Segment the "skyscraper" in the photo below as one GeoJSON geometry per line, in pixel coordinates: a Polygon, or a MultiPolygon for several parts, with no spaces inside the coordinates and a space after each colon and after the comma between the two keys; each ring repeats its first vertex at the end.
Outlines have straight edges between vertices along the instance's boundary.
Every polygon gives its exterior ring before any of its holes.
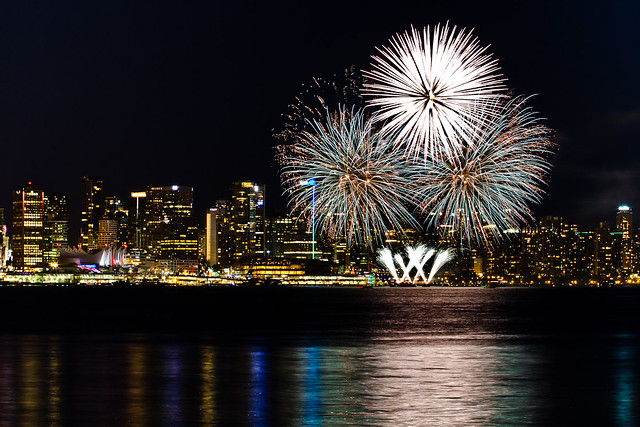
{"type": "Polygon", "coordinates": [[[632,224],[632,212],[631,207],[624,205],[618,207],[616,218],[616,231],[621,233],[620,258],[620,274],[623,276],[627,276],[633,271],[634,258],[632,224]]]}
{"type": "Polygon", "coordinates": [[[109,196],[105,198],[104,216],[99,220],[98,241],[100,247],[112,245],[118,246],[135,245],[135,224],[130,221],[129,215],[129,211],[125,209],[122,201],[115,196],[109,196]]]}
{"type": "Polygon", "coordinates": [[[193,205],[193,187],[175,186],[147,187],[142,219],[143,228],[142,233],[143,247],[147,250],[148,256],[158,261],[172,271],[197,268],[198,256],[198,239],[197,226],[192,215],[193,205]]]}
{"type": "Polygon", "coordinates": [[[210,208],[206,215],[205,247],[205,258],[207,263],[212,266],[218,264],[218,227],[217,222],[218,208],[210,208]]]}
{"type": "Polygon", "coordinates": [[[12,205],[13,217],[13,239],[12,243],[13,261],[14,268],[21,271],[33,271],[42,270],[44,266],[43,251],[43,247],[44,195],[42,191],[33,189],[30,182],[28,185],[22,189],[13,192],[13,201],[12,205]]]}
{"type": "Polygon", "coordinates": [[[59,249],[68,246],[69,218],[67,196],[63,194],[55,193],[44,194],[44,207],[43,252],[43,261],[47,266],[57,262],[59,255],[59,249]]]}
{"type": "Polygon", "coordinates": [[[81,220],[80,243],[81,247],[88,251],[94,250],[99,247],[98,242],[99,221],[103,216],[105,207],[104,206],[103,183],[102,178],[93,176],[94,177],[84,176],[82,180],[81,220]]]}
{"type": "Polygon", "coordinates": [[[230,194],[225,215],[227,217],[221,232],[222,242],[225,246],[221,251],[229,254],[229,259],[223,256],[225,263],[233,262],[244,256],[265,255],[265,190],[264,185],[246,181],[232,183],[230,194]]]}

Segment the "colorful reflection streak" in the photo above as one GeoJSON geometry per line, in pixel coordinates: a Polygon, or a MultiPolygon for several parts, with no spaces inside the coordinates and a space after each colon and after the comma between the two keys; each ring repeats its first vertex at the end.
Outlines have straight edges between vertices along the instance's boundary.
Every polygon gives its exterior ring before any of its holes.
{"type": "MultiPolygon", "coordinates": [[[[639,424],[640,334],[630,320],[636,311],[615,309],[619,317],[605,316],[586,326],[583,319],[569,326],[550,304],[546,291],[530,291],[518,306],[523,291],[392,288],[387,290],[359,290],[368,298],[381,298],[354,316],[342,316],[348,327],[334,328],[335,334],[291,328],[279,333],[257,333],[257,329],[223,337],[201,334],[36,334],[32,335],[0,334],[0,425],[311,425],[475,425],[584,425],[639,424]],[[537,294],[544,306],[530,302],[537,294]]],[[[585,300],[591,312],[597,300],[585,300]]],[[[630,299],[626,292],[619,301],[630,299]]]]}

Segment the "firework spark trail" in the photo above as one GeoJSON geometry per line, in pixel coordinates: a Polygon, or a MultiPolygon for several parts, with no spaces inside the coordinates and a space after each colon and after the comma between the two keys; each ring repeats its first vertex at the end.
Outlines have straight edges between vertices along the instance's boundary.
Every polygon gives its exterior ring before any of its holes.
{"type": "Polygon", "coordinates": [[[373,129],[371,120],[365,119],[362,110],[346,110],[341,108],[337,113],[328,115],[326,122],[312,121],[310,131],[302,133],[297,143],[282,151],[281,162],[281,177],[292,211],[309,218],[312,208],[312,191],[315,191],[315,205],[316,227],[321,233],[330,238],[345,237],[349,246],[355,242],[373,246],[374,242],[381,243],[385,232],[391,229],[402,231],[408,226],[417,227],[416,223],[407,207],[415,198],[414,178],[421,168],[416,162],[404,156],[402,152],[392,149],[391,142],[373,129]],[[307,182],[311,179],[315,180],[315,188],[300,186],[300,182],[307,182]]]}
{"type": "Polygon", "coordinates": [[[550,167],[547,158],[551,155],[550,130],[539,123],[534,113],[525,106],[526,97],[518,97],[505,102],[492,102],[485,105],[485,124],[471,129],[464,137],[461,152],[452,155],[438,158],[431,157],[426,160],[419,186],[422,199],[420,209],[428,215],[428,223],[439,231],[448,230],[452,238],[468,245],[474,243],[490,246],[492,241],[503,236],[506,230],[515,228],[533,217],[527,204],[541,201],[545,179],[550,167]]]}
{"type": "Polygon", "coordinates": [[[451,260],[454,256],[454,252],[451,248],[438,252],[435,258],[430,272],[429,277],[426,283],[430,283],[435,275],[445,263],[451,260]]]}
{"type": "Polygon", "coordinates": [[[402,253],[392,254],[391,250],[386,248],[378,250],[378,260],[390,272],[396,283],[400,283],[405,282],[415,284],[420,277],[426,285],[430,283],[433,278],[442,267],[443,265],[454,257],[454,250],[450,248],[443,250],[438,250],[434,248],[430,248],[425,245],[420,245],[416,246],[406,246],[404,253],[408,259],[406,265],[402,253]],[[424,267],[428,260],[434,259],[430,272],[429,278],[425,277],[424,267]],[[398,277],[396,266],[399,266],[403,273],[402,277],[398,277]],[[411,273],[415,267],[416,271],[412,280],[411,273]]]}
{"type": "Polygon", "coordinates": [[[402,256],[403,255],[397,254],[393,257],[398,265],[399,265],[403,272],[403,274],[398,283],[406,281],[404,280],[410,281],[410,273],[412,261],[410,260],[409,260],[406,265],[402,256]]]}
{"type": "Polygon", "coordinates": [[[392,275],[396,283],[400,283],[400,280],[398,276],[397,271],[395,267],[393,256],[389,248],[384,248],[378,251],[378,261],[382,263],[392,275]]]}
{"type": "Polygon", "coordinates": [[[424,266],[429,259],[436,253],[435,249],[430,249],[426,248],[424,249],[428,249],[425,255],[417,266],[416,265],[418,272],[415,276],[414,279],[414,284],[417,280],[419,275],[421,277],[424,283],[428,283],[424,273],[424,266]]]}
{"type": "Polygon", "coordinates": [[[363,72],[370,82],[364,84],[363,93],[369,97],[367,103],[377,111],[376,121],[383,122],[383,133],[397,135],[397,145],[404,145],[408,155],[438,156],[442,152],[448,155],[458,150],[457,135],[466,133],[482,119],[477,113],[476,106],[478,102],[501,98],[506,89],[496,61],[486,51],[488,47],[481,47],[477,38],[471,32],[437,24],[432,32],[428,26],[421,32],[412,27],[410,32],[398,34],[390,39],[390,47],[386,46],[377,49],[381,56],[373,56],[372,70],[363,72]]]}
{"type": "MultiPolygon", "coordinates": [[[[419,269],[418,267],[427,248],[423,245],[418,245],[414,247],[410,246],[406,246],[406,251],[408,259],[407,268],[407,273],[406,275],[408,280],[410,280],[409,272],[414,268],[419,269]]],[[[417,278],[418,273],[416,273],[417,278]]]]}
{"type": "Polygon", "coordinates": [[[284,119],[283,128],[274,133],[274,137],[284,143],[290,144],[297,142],[299,137],[302,132],[310,130],[310,125],[313,120],[323,121],[328,111],[337,111],[340,105],[346,105],[350,107],[361,108],[365,106],[360,91],[362,77],[360,73],[353,65],[339,74],[334,74],[331,78],[315,77],[308,83],[302,84],[302,88],[295,98],[294,102],[288,105],[287,113],[283,114],[284,119]]]}

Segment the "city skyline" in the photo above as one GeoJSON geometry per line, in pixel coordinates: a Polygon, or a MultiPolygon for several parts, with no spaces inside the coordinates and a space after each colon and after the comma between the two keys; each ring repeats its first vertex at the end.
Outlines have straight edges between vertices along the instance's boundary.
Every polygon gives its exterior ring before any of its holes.
{"type": "MultiPolygon", "coordinates": [[[[632,208],[623,204],[616,209],[615,221],[605,221],[587,226],[578,225],[559,216],[546,216],[536,219],[530,226],[506,232],[510,237],[492,247],[455,248],[454,242],[434,233],[407,230],[404,238],[392,231],[385,233],[383,244],[375,251],[362,245],[353,246],[349,252],[343,240],[321,241],[314,250],[312,232],[291,216],[266,217],[264,211],[265,199],[262,185],[255,182],[233,182],[228,197],[207,212],[205,227],[191,207],[194,188],[182,186],[147,186],[144,192],[131,192],[136,207],[128,206],[116,197],[102,194],[102,178],[94,176],[82,178],[85,193],[78,248],[70,246],[67,197],[59,193],[48,194],[29,185],[13,193],[13,221],[13,232],[8,234],[14,258],[9,271],[80,271],[96,273],[99,266],[135,274],[141,271],[170,272],[192,275],[206,271],[211,267],[229,269],[245,276],[251,271],[259,277],[281,276],[290,278],[305,273],[344,269],[362,274],[379,273],[384,265],[398,283],[408,281],[415,283],[419,275],[428,284],[435,274],[451,260],[452,267],[443,272],[444,281],[455,286],[503,284],[522,286],[558,285],[601,286],[640,283],[640,228],[633,228],[632,208]],[[434,259],[428,281],[421,269],[433,255],[434,259]],[[402,261],[404,251],[410,259],[407,264],[402,261]],[[403,270],[402,279],[394,265],[403,270]],[[409,275],[415,266],[414,278],[409,275]],[[322,268],[315,260],[325,263],[322,268]]],[[[7,235],[3,232],[3,260],[7,254],[7,235]]],[[[114,280],[108,273],[102,280],[114,280]]]]}
{"type": "MultiPolygon", "coordinates": [[[[201,210],[223,196],[229,182],[248,180],[265,183],[269,209],[285,207],[274,156],[272,133],[281,127],[287,107],[314,77],[330,78],[353,65],[358,71],[369,67],[374,51],[396,33],[445,22],[472,30],[483,46],[489,46],[515,94],[537,94],[530,102],[554,131],[558,150],[542,204],[532,207],[536,216],[561,215],[584,224],[607,218],[613,207],[623,203],[637,207],[640,197],[634,185],[639,171],[634,143],[640,134],[638,85],[634,84],[639,60],[632,55],[639,42],[635,27],[640,7],[630,2],[603,7],[594,3],[542,3],[522,5],[503,2],[484,3],[426,4],[419,7],[384,7],[375,3],[325,4],[321,7],[285,3],[212,6],[203,2],[180,8],[163,1],[151,7],[126,4],[57,6],[44,3],[27,5],[12,4],[3,15],[4,45],[3,94],[0,98],[0,134],[8,161],[0,185],[0,206],[9,207],[11,191],[30,181],[49,192],[72,188],[85,175],[103,176],[106,194],[124,195],[147,184],[195,186],[194,204],[201,210]]],[[[79,191],[68,191],[72,208],[79,205],[79,191]]]]}
{"type": "MultiPolygon", "coordinates": [[[[25,188],[33,188],[46,197],[64,198],[69,220],[68,231],[69,241],[72,247],[81,244],[84,232],[83,209],[83,202],[77,205],[69,205],[68,200],[74,196],[71,192],[60,189],[48,190],[34,182],[28,181],[18,188],[12,190],[10,194],[21,192],[25,188]]],[[[128,215],[134,218],[136,214],[136,209],[140,209],[141,216],[146,195],[141,196],[148,188],[189,188],[191,192],[191,199],[195,198],[198,188],[193,186],[172,184],[168,185],[147,184],[139,188],[124,189],[124,194],[115,194],[105,191],[101,187],[102,203],[109,203],[109,199],[121,203],[121,208],[128,212],[128,215]]],[[[262,205],[265,209],[270,204],[266,186],[258,181],[242,180],[233,182],[228,182],[220,198],[197,207],[192,203],[193,216],[198,226],[206,226],[207,216],[211,210],[219,209],[219,202],[227,202],[233,198],[234,186],[246,182],[254,182],[261,187],[261,195],[262,205]]],[[[591,222],[578,222],[559,213],[551,213],[544,215],[536,215],[528,222],[521,224],[521,230],[536,225],[542,217],[558,217],[582,227],[598,226],[601,222],[616,225],[616,215],[621,210],[633,211],[634,207],[626,203],[609,206],[609,211],[606,215],[591,222]]],[[[265,210],[265,218],[271,219],[284,216],[289,216],[294,214],[286,205],[273,211],[265,210]]],[[[6,207],[0,206],[4,211],[4,220],[10,235],[12,234],[11,224],[12,220],[12,212],[11,205],[6,207]]],[[[80,179],[83,186],[86,180],[98,180],[102,187],[103,181],[101,176],[85,176],[80,179]]],[[[109,211],[108,206],[100,206],[100,212],[109,211]]],[[[506,242],[502,239],[493,243],[499,245],[506,242]]],[[[425,228],[424,232],[433,232],[432,228],[425,228]]],[[[96,218],[96,231],[97,229],[97,220],[101,218],[96,218]]],[[[78,188],[78,194],[83,192],[78,188]]],[[[87,241],[82,245],[87,247],[87,241]]],[[[83,197],[77,197],[82,201],[83,197]]],[[[636,227],[640,231],[640,226],[636,227]]]]}

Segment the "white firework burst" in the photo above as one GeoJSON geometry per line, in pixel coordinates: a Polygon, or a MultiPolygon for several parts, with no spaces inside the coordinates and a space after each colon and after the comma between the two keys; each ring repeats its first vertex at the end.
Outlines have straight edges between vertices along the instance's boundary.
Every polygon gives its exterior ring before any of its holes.
{"type": "Polygon", "coordinates": [[[421,196],[420,208],[428,217],[428,223],[440,232],[469,245],[476,244],[491,246],[492,242],[505,236],[506,230],[517,229],[520,224],[532,218],[528,203],[539,203],[544,193],[542,189],[550,167],[548,160],[551,154],[550,130],[539,122],[534,113],[524,105],[527,98],[517,97],[512,100],[488,103],[484,106],[483,125],[468,129],[463,137],[460,150],[450,156],[428,157],[419,184],[421,196]]]}
{"type": "Polygon", "coordinates": [[[328,238],[346,238],[348,244],[363,243],[372,246],[376,242],[381,243],[385,232],[392,229],[402,232],[408,226],[416,227],[416,223],[407,208],[414,200],[413,180],[418,172],[418,164],[393,148],[391,142],[373,129],[372,122],[364,117],[362,110],[348,111],[341,109],[335,114],[328,114],[326,124],[311,120],[311,129],[302,133],[296,144],[281,148],[281,178],[293,212],[299,212],[310,220],[315,199],[315,227],[328,238]],[[313,186],[300,184],[314,182],[313,186]]]}
{"type": "Polygon", "coordinates": [[[465,134],[483,118],[476,104],[501,97],[506,88],[497,63],[472,33],[438,24],[431,30],[427,27],[420,31],[412,27],[410,32],[399,34],[389,40],[390,45],[377,49],[381,56],[373,56],[372,71],[364,71],[364,75],[369,81],[365,83],[363,93],[369,97],[367,103],[377,111],[376,120],[383,122],[383,133],[397,135],[397,145],[403,145],[409,155],[437,156],[441,153],[449,154],[458,149],[458,135],[465,134]]]}

